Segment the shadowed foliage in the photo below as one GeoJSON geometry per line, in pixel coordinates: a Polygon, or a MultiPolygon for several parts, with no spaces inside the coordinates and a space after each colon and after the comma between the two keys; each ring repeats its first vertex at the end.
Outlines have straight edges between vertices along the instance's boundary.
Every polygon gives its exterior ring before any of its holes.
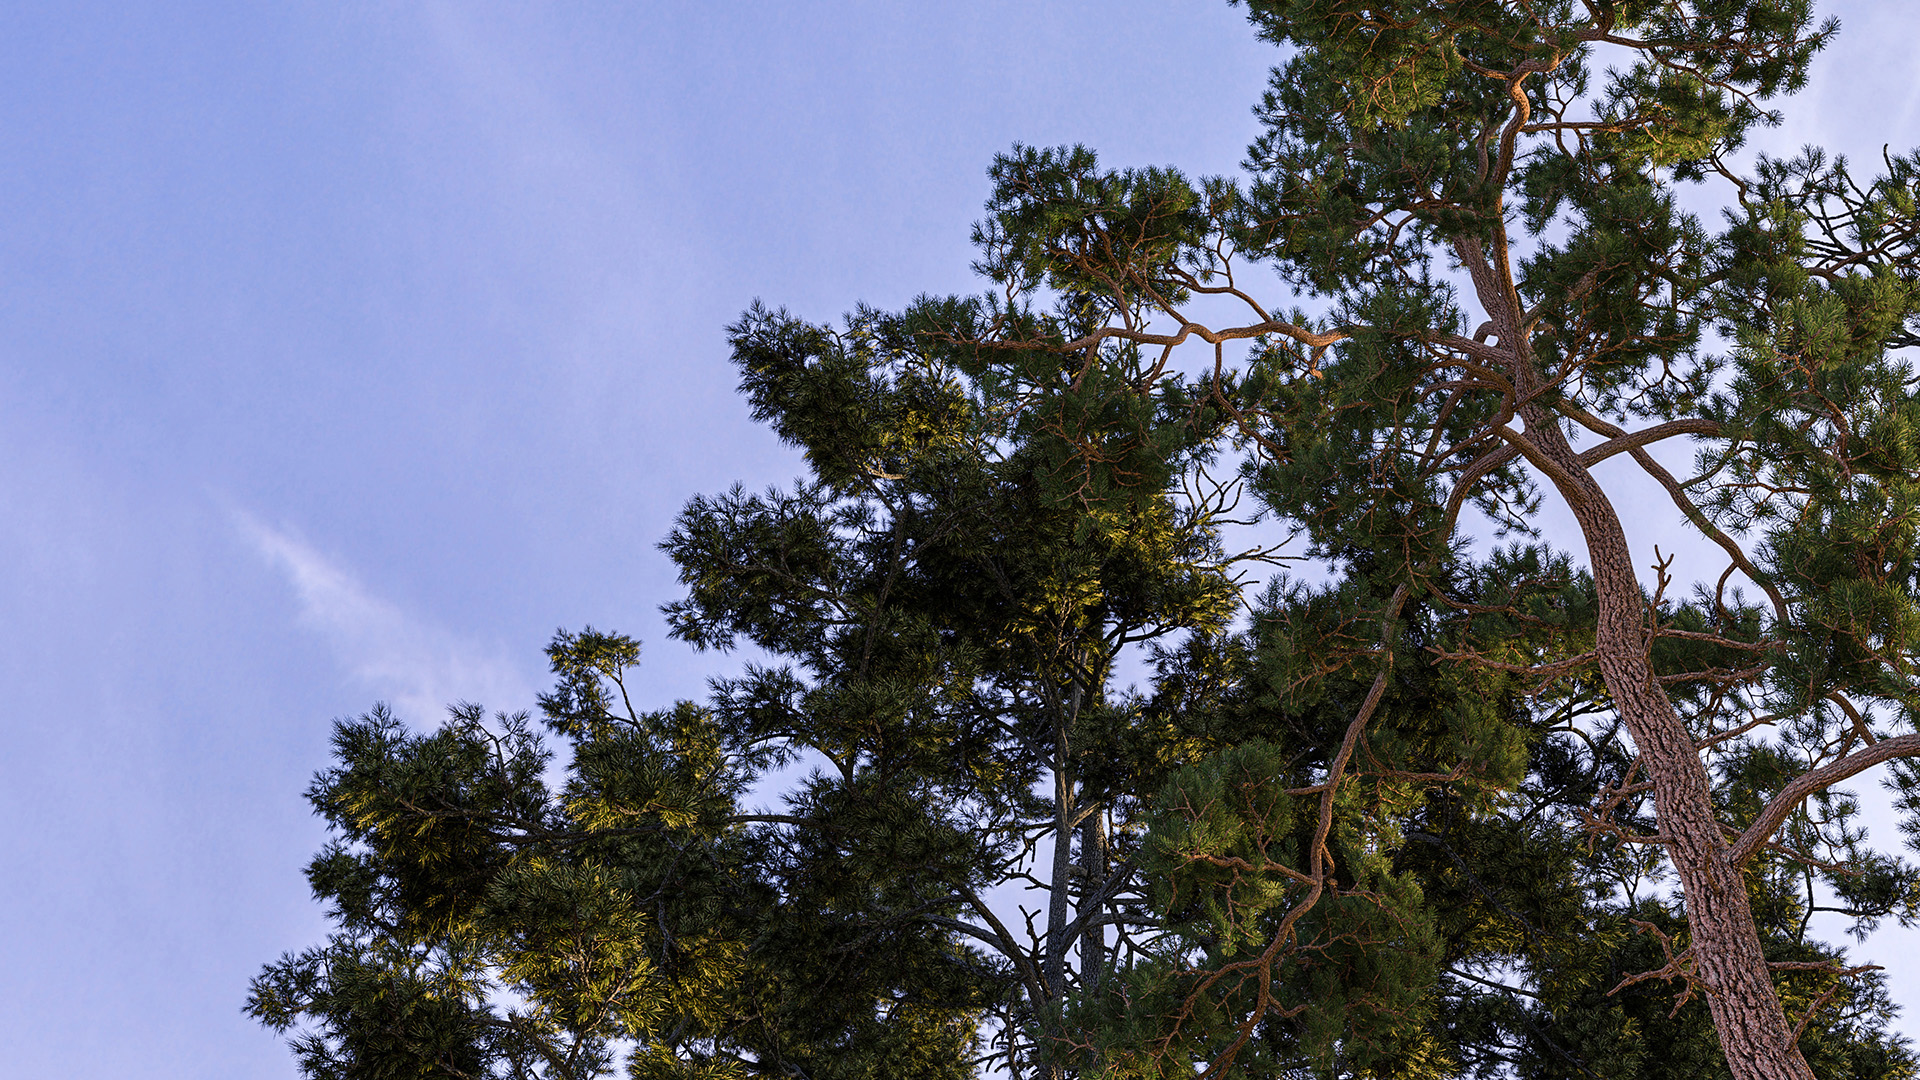
{"type": "Polygon", "coordinates": [[[309,793],[335,834],[308,874],[336,929],[325,944],[266,967],[248,1002],[314,1077],[1171,1077],[1898,1080],[1916,1074],[1878,968],[1813,935],[1815,916],[1848,918],[1857,932],[1920,916],[1920,871],[1867,841],[1846,783],[1885,763],[1911,828],[1920,805],[1920,407],[1905,350],[1920,343],[1915,158],[1887,155],[1872,178],[1814,149],[1780,161],[1741,150],[1833,32],[1803,0],[1247,0],[1252,27],[1281,50],[1242,179],[1189,178],[1173,168],[1107,169],[1090,149],[1017,147],[994,161],[977,265],[988,291],[816,323],[756,304],[729,331],[752,414],[806,458],[792,486],[695,497],[664,541],[685,592],[664,607],[675,638],[745,656],[705,701],[646,711],[629,694],[638,643],[592,629],[556,635],[543,725],[462,705],[437,729],[412,730],[381,709],[336,726],[335,759],[309,793]],[[1702,541],[1686,566],[1634,536],[1649,491],[1702,541]],[[1548,536],[1549,500],[1574,523],[1548,536]]]}

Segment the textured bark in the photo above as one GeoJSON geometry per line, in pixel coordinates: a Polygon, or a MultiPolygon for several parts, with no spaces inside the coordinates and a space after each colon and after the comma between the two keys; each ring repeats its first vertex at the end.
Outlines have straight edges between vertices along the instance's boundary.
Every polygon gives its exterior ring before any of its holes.
{"type": "Polygon", "coordinates": [[[1050,1005],[1064,999],[1067,985],[1067,956],[1071,943],[1065,933],[1073,913],[1069,888],[1073,867],[1072,854],[1072,818],[1075,807],[1074,790],[1067,760],[1067,742],[1063,724],[1058,732],[1054,781],[1054,809],[1055,817],[1046,928],[1042,968],[1050,1005]]]}
{"type": "Polygon", "coordinates": [[[1714,812],[1708,775],[1690,732],[1653,676],[1647,661],[1649,620],[1623,528],[1611,501],[1581,462],[1551,415],[1535,406],[1523,411],[1529,448],[1553,464],[1548,475],[1568,503],[1582,530],[1599,597],[1595,652],[1608,692],[1633,738],[1644,775],[1652,783],[1659,830],[1678,875],[1686,905],[1694,977],[1705,994],[1728,1064],[1737,1080],[1813,1080],[1814,1075],[1800,1053],[1771,978],[1742,874],[1714,812]]]}
{"type": "Polygon", "coordinates": [[[1084,987],[1095,991],[1102,983],[1107,965],[1106,928],[1101,918],[1103,903],[1102,887],[1108,873],[1107,842],[1104,816],[1098,812],[1088,812],[1080,827],[1080,866],[1081,898],[1078,917],[1083,923],[1080,947],[1080,972],[1084,987]]]}
{"type": "MultiPolygon", "coordinates": [[[[1585,459],[1568,441],[1559,417],[1542,403],[1550,391],[1527,344],[1529,334],[1503,232],[1494,232],[1487,247],[1467,238],[1456,242],[1456,251],[1507,355],[1506,371],[1516,393],[1522,432],[1500,432],[1558,490],[1580,525],[1596,587],[1598,606],[1594,653],[1608,692],[1634,742],[1644,777],[1652,783],[1659,832],[1681,884],[1690,938],[1691,976],[1706,998],[1727,1061],[1736,1080],[1814,1080],[1785,1015],[1763,951],[1742,871],[1712,806],[1710,779],[1690,731],[1653,675],[1648,659],[1651,625],[1620,516],[1589,468],[1607,454],[1585,459]]],[[[1519,115],[1525,116],[1525,100],[1517,100],[1519,115]]]]}

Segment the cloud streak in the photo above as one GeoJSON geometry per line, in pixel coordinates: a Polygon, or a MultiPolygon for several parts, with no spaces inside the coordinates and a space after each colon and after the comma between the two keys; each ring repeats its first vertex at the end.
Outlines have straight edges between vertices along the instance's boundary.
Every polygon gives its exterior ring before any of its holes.
{"type": "Polygon", "coordinates": [[[523,674],[496,649],[486,649],[408,613],[390,601],[373,593],[350,571],[289,532],[269,526],[246,512],[233,512],[235,527],[258,555],[284,577],[299,603],[302,623],[325,639],[347,672],[392,705],[403,718],[420,725],[436,721],[449,703],[470,700],[509,710],[530,705],[533,694],[523,674]]]}

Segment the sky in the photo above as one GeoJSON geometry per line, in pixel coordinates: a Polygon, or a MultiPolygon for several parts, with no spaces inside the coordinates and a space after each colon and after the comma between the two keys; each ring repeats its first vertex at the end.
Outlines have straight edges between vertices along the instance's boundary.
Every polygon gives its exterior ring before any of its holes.
{"type": "MultiPolygon", "coordinates": [[[[968,231],[987,193],[986,164],[1011,144],[1087,143],[1113,164],[1175,164],[1191,175],[1233,172],[1256,128],[1250,113],[1274,56],[1226,4],[1133,0],[898,4],[857,0],[528,4],[472,2],[89,3],[0,5],[0,507],[0,822],[0,1073],[23,1076],[293,1077],[291,1056],[239,1010],[259,966],[325,933],[300,871],[324,838],[301,793],[326,759],[330,722],[384,701],[422,725],[456,699],[527,709],[545,681],[542,648],[557,626],[622,629],[646,641],[639,691],[659,703],[694,696],[730,662],[666,639],[657,607],[677,596],[672,569],[655,546],[694,494],[791,480],[800,462],[749,419],[725,356],[724,327],[756,298],[812,319],[973,287],[968,231]]],[[[1819,142],[1864,158],[1920,144],[1920,88],[1910,57],[1920,11],[1892,0],[1830,3],[1846,25],[1768,148],[1819,142]]],[[[1897,990],[1920,1020],[1920,977],[1894,973],[1897,990]]],[[[1868,953],[1920,945],[1885,934],[1868,953]]]]}

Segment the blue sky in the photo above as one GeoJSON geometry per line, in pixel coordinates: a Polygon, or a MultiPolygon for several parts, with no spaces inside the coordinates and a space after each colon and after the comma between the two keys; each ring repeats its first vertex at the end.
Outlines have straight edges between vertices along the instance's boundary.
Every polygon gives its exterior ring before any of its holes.
{"type": "MultiPolygon", "coordinates": [[[[991,155],[1015,142],[1092,144],[1108,161],[1227,173],[1239,162],[1270,56],[1225,4],[1137,0],[947,5],[873,3],[176,3],[13,4],[0,15],[0,575],[7,751],[0,759],[0,1043],[14,1076],[293,1076],[284,1048],[238,1012],[258,965],[323,932],[299,871],[322,837],[299,794],[325,758],[329,721],[384,699],[423,722],[456,697],[525,708],[544,681],[540,649],[556,625],[623,628],[647,640],[643,687],[660,702],[695,694],[724,663],[665,640],[656,607],[675,596],[671,570],[653,547],[692,494],[790,479],[797,461],[749,421],[724,358],[723,327],[757,297],[813,318],[970,287],[968,239],[991,155]]],[[[1920,13],[1896,2],[1831,4],[1849,26],[1771,146],[1817,141],[1867,155],[1920,144],[1911,41],[1920,40],[1920,13]]]]}

